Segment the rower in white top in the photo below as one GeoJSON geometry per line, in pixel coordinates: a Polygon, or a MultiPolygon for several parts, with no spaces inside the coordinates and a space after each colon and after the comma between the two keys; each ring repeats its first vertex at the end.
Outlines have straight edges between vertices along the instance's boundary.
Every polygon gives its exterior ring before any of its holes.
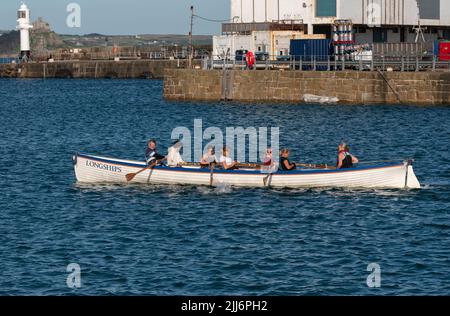
{"type": "Polygon", "coordinates": [[[222,151],[222,155],[219,159],[219,163],[221,163],[223,168],[226,170],[233,170],[238,169],[238,162],[234,161],[233,160],[230,155],[230,150],[225,146],[224,146],[222,151]]]}

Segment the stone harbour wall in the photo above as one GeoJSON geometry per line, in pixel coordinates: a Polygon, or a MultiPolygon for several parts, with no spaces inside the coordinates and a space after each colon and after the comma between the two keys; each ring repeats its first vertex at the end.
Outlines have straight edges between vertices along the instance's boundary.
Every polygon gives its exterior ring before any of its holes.
{"type": "Polygon", "coordinates": [[[0,78],[13,78],[17,77],[17,65],[13,64],[0,64],[0,78]]]}
{"type": "MultiPolygon", "coordinates": [[[[35,78],[79,78],[100,79],[105,78],[116,79],[135,79],[139,78],[146,79],[162,79],[166,68],[183,68],[187,66],[187,60],[150,60],[116,61],[62,61],[38,63],[30,63],[18,65],[10,64],[0,65],[0,77],[35,78]]],[[[195,64],[201,64],[197,60],[195,64]]]]}
{"type": "Polygon", "coordinates": [[[166,69],[164,80],[164,97],[169,100],[203,100],[207,101],[230,100],[248,102],[280,102],[299,103],[303,102],[305,94],[310,94],[331,97],[337,97],[341,103],[352,104],[395,104],[450,105],[450,72],[390,72],[346,71],[340,72],[287,71],[261,70],[253,71],[231,70],[225,71],[217,70],[166,69]]]}

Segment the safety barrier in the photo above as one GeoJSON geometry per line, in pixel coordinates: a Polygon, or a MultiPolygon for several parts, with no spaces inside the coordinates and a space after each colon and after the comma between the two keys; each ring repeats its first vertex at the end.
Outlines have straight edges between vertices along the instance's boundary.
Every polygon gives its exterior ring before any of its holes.
{"type": "MultiPolygon", "coordinates": [[[[432,54],[423,54],[425,55],[393,56],[386,55],[374,56],[363,56],[354,60],[348,60],[344,59],[340,60],[335,59],[334,56],[270,56],[266,55],[262,61],[257,55],[255,63],[252,69],[256,70],[261,69],[267,70],[276,69],[303,71],[340,71],[344,70],[371,71],[379,70],[384,71],[441,71],[443,70],[450,71],[450,60],[441,60],[439,57],[432,54]]],[[[248,69],[245,59],[240,56],[231,56],[227,58],[223,58],[223,56],[213,56],[213,58],[205,57],[203,61],[203,69],[248,69]]]]}

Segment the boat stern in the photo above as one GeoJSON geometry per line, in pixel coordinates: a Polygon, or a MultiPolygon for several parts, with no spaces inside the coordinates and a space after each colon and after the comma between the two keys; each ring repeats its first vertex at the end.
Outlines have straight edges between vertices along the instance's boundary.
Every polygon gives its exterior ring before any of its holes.
{"type": "Polygon", "coordinates": [[[406,165],[407,170],[406,171],[406,181],[405,187],[408,189],[420,189],[421,187],[421,185],[419,181],[414,172],[413,165],[413,160],[410,160],[405,163],[406,165]]]}

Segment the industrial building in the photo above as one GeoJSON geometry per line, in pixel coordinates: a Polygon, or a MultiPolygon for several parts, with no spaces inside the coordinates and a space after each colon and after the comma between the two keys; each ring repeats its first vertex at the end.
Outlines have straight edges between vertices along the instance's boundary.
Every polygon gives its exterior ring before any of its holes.
{"type": "Polygon", "coordinates": [[[286,53],[289,48],[284,38],[296,39],[315,34],[322,34],[328,38],[332,38],[333,23],[337,20],[351,20],[353,27],[353,39],[356,44],[375,43],[412,43],[416,41],[424,41],[431,42],[437,39],[450,39],[450,1],[446,0],[231,0],[231,10],[230,23],[222,24],[222,35],[214,37],[214,45],[213,54],[223,55],[226,49],[233,52],[237,49],[247,49],[257,51],[264,51],[278,55],[286,53]],[[273,31],[284,32],[274,35],[273,31]]]}
{"type": "Polygon", "coordinates": [[[267,59],[278,59],[289,56],[289,48],[292,39],[304,39],[313,38],[318,39],[325,38],[325,35],[318,35],[310,36],[302,31],[296,30],[288,31],[272,30],[270,29],[266,31],[254,31],[249,34],[229,34],[213,37],[213,52],[215,59],[231,58],[237,50],[246,50],[256,52],[258,59],[258,54],[261,53],[267,54],[267,59]]]}

